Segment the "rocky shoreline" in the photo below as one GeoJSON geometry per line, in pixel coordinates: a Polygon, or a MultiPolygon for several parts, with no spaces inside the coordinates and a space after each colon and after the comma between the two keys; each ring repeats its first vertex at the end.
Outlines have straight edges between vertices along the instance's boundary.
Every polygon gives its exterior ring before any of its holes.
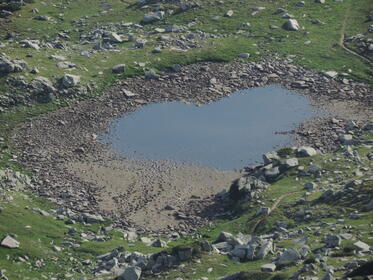
{"type": "MultiPolygon", "coordinates": [[[[213,189],[205,196],[191,198],[190,193],[201,187],[196,184],[187,197],[178,197],[183,203],[172,203],[175,197],[167,197],[163,205],[151,205],[156,201],[167,191],[157,178],[157,173],[164,172],[166,179],[170,170],[179,168],[167,162],[155,162],[139,163],[144,171],[139,173],[141,177],[147,172],[143,190],[153,190],[139,194],[144,198],[129,202],[127,195],[114,194],[116,205],[128,204],[131,206],[122,212],[111,211],[100,208],[102,194],[108,192],[103,183],[99,185],[83,179],[78,173],[71,172],[66,164],[74,163],[88,164],[85,172],[91,172],[91,168],[94,164],[109,167],[108,162],[125,160],[111,154],[107,146],[96,141],[97,136],[105,131],[112,119],[135,110],[145,104],[169,101],[178,101],[205,104],[215,101],[237,90],[273,84],[296,91],[309,98],[314,105],[327,111],[331,114],[302,124],[293,132],[296,145],[307,144],[322,152],[335,150],[342,141],[350,141],[356,129],[372,119],[373,96],[368,85],[352,81],[345,78],[339,80],[334,73],[320,73],[292,64],[290,59],[283,61],[276,57],[256,63],[246,63],[240,60],[228,63],[203,63],[180,67],[175,65],[171,71],[159,75],[152,71],[146,72],[145,76],[119,81],[101,97],[76,103],[71,106],[41,116],[19,126],[14,132],[12,138],[15,147],[20,150],[17,160],[27,168],[33,171],[34,179],[31,190],[56,202],[57,204],[83,212],[98,213],[114,218],[121,227],[128,228],[134,227],[140,232],[149,232],[148,228],[136,224],[128,218],[128,211],[141,213],[150,206],[150,211],[156,224],[157,218],[165,215],[161,210],[169,205],[177,210],[167,218],[174,226],[150,230],[158,232],[168,232],[177,229],[186,233],[192,233],[197,227],[208,223],[218,215],[221,207],[215,197],[218,189],[213,189]],[[207,213],[200,208],[211,209],[207,213]]],[[[238,172],[225,177],[227,183],[241,176],[238,172]]],[[[189,170],[191,178],[193,173],[187,165],[183,171],[189,170]]],[[[221,190],[230,186],[218,186],[221,190]]]]}

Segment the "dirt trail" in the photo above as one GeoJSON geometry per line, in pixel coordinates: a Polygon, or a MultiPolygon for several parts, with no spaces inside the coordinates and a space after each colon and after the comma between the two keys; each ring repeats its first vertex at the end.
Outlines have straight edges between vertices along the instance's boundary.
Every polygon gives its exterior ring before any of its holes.
{"type": "Polygon", "coordinates": [[[261,217],[256,223],[252,231],[252,234],[255,234],[257,230],[258,229],[260,224],[265,221],[272,212],[277,209],[278,205],[280,204],[283,199],[293,194],[300,193],[304,192],[302,191],[295,191],[297,192],[293,192],[281,195],[274,203],[270,209],[269,214],[266,214],[261,217]]]}

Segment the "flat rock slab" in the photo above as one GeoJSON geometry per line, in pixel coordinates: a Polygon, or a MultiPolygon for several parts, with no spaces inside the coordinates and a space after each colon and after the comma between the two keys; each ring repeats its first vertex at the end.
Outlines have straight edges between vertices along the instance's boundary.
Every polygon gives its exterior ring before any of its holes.
{"type": "Polygon", "coordinates": [[[21,243],[10,236],[8,235],[1,241],[0,245],[3,247],[10,248],[10,249],[19,248],[20,244],[21,243]]]}

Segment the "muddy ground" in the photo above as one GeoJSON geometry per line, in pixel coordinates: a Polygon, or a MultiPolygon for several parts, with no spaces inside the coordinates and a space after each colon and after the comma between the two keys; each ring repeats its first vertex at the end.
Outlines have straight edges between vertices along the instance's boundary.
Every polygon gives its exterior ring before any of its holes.
{"type": "Polygon", "coordinates": [[[358,125],[373,119],[373,98],[371,90],[368,85],[346,79],[337,81],[321,73],[293,65],[287,61],[274,58],[257,63],[246,63],[239,61],[228,63],[205,63],[186,66],[179,72],[164,72],[156,79],[133,78],[120,81],[100,97],[76,103],[69,107],[60,109],[33,119],[17,128],[13,135],[15,146],[21,150],[17,160],[34,172],[35,186],[32,191],[47,197],[61,205],[83,211],[103,214],[114,218],[117,224],[123,227],[134,227],[139,231],[167,232],[172,231],[193,232],[197,227],[208,223],[220,215],[224,210],[215,195],[228,187],[233,180],[241,176],[244,170],[223,172],[208,168],[173,163],[165,161],[135,161],[118,157],[110,152],[110,148],[96,140],[97,136],[106,131],[112,119],[137,109],[144,104],[167,101],[178,101],[202,104],[213,102],[237,90],[273,84],[294,90],[310,98],[313,105],[328,111],[328,115],[306,122],[290,133],[294,135],[294,145],[307,144],[315,147],[322,153],[338,148],[338,136],[347,132],[345,125],[349,120],[355,120],[358,125]]]}

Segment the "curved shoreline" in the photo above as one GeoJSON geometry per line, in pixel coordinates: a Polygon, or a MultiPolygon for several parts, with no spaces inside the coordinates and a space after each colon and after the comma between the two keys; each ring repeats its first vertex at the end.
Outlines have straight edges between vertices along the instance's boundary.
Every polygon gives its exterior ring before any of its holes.
{"type": "MultiPolygon", "coordinates": [[[[113,118],[135,110],[144,104],[168,101],[178,101],[202,104],[215,101],[237,90],[273,84],[292,90],[310,98],[314,105],[334,112],[338,117],[346,121],[332,122],[330,116],[303,123],[295,131],[295,142],[302,144],[309,144],[324,152],[331,150],[336,146],[338,135],[343,133],[345,124],[347,120],[356,119],[358,114],[363,116],[359,121],[363,122],[371,118],[373,98],[367,85],[350,81],[347,85],[329,78],[324,75],[286,62],[274,59],[268,59],[258,63],[244,63],[237,61],[226,63],[209,63],[195,64],[183,67],[181,72],[164,73],[159,79],[147,79],[140,77],[120,81],[102,96],[95,99],[83,101],[36,118],[18,127],[13,134],[13,140],[17,148],[21,149],[18,159],[27,168],[33,171],[37,186],[32,191],[52,199],[62,206],[73,208],[77,210],[100,213],[113,218],[123,227],[135,227],[143,231],[150,230],[143,225],[139,225],[128,219],[129,211],[151,216],[155,223],[165,215],[173,226],[150,229],[154,231],[165,231],[179,228],[187,232],[214,219],[220,208],[219,203],[214,198],[214,194],[230,185],[214,187],[200,198],[184,197],[202,188],[197,184],[180,199],[185,201],[176,207],[178,214],[164,213],[159,209],[167,205],[156,207],[151,205],[170,190],[155,187],[154,181],[168,183],[167,178],[175,178],[169,172],[173,169],[183,167],[184,176],[194,177],[196,172],[192,167],[185,165],[176,166],[149,162],[133,167],[137,170],[143,169],[136,178],[143,178],[145,173],[154,173],[145,178],[143,191],[153,184],[150,192],[136,202],[128,202],[128,196],[115,192],[113,201],[116,205],[129,204],[122,212],[103,208],[101,199],[103,194],[110,193],[103,182],[98,184],[71,170],[66,164],[88,164],[84,170],[91,173],[93,165],[108,168],[111,162],[118,163],[118,157],[110,153],[105,145],[95,141],[97,135],[104,132],[113,118]],[[159,180],[158,175],[163,172],[166,176],[159,180]],[[153,207],[149,213],[148,207],[153,207]],[[185,217],[184,212],[190,215],[185,217]]],[[[222,181],[225,177],[224,185],[241,173],[232,173],[225,176],[220,174],[213,178],[212,182],[222,181]]],[[[213,170],[205,170],[204,174],[213,175],[213,170]]],[[[126,167],[132,165],[127,162],[126,167]]],[[[212,183],[207,180],[206,185],[212,183]]],[[[119,172],[124,170],[118,167],[119,172]]],[[[166,199],[171,200],[172,196],[166,199]]]]}

